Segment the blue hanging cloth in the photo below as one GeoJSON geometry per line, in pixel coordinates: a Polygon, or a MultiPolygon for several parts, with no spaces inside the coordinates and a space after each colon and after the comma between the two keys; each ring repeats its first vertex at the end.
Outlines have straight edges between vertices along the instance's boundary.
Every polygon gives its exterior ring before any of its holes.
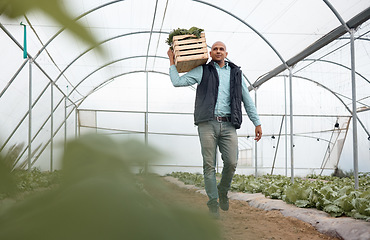
{"type": "Polygon", "coordinates": [[[27,57],[27,46],[26,31],[26,25],[21,22],[20,25],[22,25],[24,28],[24,37],[23,52],[23,58],[26,59],[27,57]]]}

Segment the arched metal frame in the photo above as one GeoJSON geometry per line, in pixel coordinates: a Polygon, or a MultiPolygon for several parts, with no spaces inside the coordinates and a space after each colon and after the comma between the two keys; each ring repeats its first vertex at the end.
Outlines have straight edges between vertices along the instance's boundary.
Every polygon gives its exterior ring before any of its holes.
{"type": "MultiPolygon", "coordinates": [[[[207,5],[224,12],[233,17],[247,26],[251,29],[264,40],[277,55],[282,61],[283,70],[279,67],[265,75],[261,79],[251,86],[251,88],[257,87],[272,77],[277,75],[279,73],[275,70],[279,69],[282,71],[290,66],[296,63],[292,59],[301,60],[304,58],[298,59],[299,58],[306,54],[307,56],[312,53],[313,50],[315,51],[328,43],[328,41],[320,41],[322,45],[325,42],[325,44],[320,47],[320,43],[315,43],[317,49],[307,49],[302,52],[288,61],[285,61],[272,45],[258,32],[248,24],[236,16],[219,7],[203,1],[197,0],[192,0],[200,3],[207,5]],[[293,64],[289,64],[289,61],[293,63],[293,64]]],[[[349,31],[351,34],[353,40],[353,30],[352,29],[359,25],[363,22],[369,19],[369,15],[370,7],[346,23],[343,20],[330,3],[326,0],[324,0],[333,13],[335,14],[342,24],[346,31],[349,31]]],[[[122,2],[125,0],[117,0],[99,6],[81,15],[75,19],[76,21],[92,12],[109,5],[120,2],[122,2]]],[[[53,36],[42,48],[33,59],[34,61],[52,40],[66,29],[62,28],[58,33],[53,36]]],[[[28,114],[32,114],[31,113],[32,106],[30,104],[30,110],[28,114]]],[[[42,69],[39,65],[38,67],[47,75],[42,69]]],[[[16,75],[11,79],[15,80],[16,75]]],[[[60,74],[56,80],[56,81],[60,78],[60,74]]],[[[150,30],[151,35],[154,31],[150,30]]],[[[356,101],[353,101],[355,106],[356,101]]],[[[352,68],[354,70],[354,63],[352,68]]],[[[155,18],[156,13],[153,17],[155,18]]],[[[63,73],[66,69],[61,72],[63,73]]],[[[334,29],[337,31],[339,29],[334,29]]],[[[22,65],[24,66],[26,62],[22,65]]],[[[74,61],[71,63],[72,65],[74,61]]],[[[30,74],[31,76],[31,69],[30,74]]]]}

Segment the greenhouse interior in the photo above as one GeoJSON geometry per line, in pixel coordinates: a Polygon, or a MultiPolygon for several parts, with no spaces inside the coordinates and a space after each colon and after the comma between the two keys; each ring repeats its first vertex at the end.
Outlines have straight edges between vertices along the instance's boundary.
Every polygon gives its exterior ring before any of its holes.
{"type": "Polygon", "coordinates": [[[237,172],[245,174],[280,174],[284,175],[331,174],[336,167],[345,171],[370,172],[370,110],[369,1],[231,1],[112,1],[91,1],[59,1],[61,14],[32,9],[24,15],[6,14],[8,9],[1,16],[1,79],[0,84],[1,152],[16,148],[18,152],[14,167],[52,170],[60,168],[59,159],[67,140],[90,132],[108,135],[118,139],[140,139],[166,153],[167,159],[151,168],[162,175],[174,171],[202,172],[202,165],[199,141],[193,119],[195,86],[178,88],[172,86],[168,73],[169,65],[166,40],[173,29],[197,27],[204,29],[208,49],[215,41],[223,41],[227,47],[228,60],[240,66],[255,104],[263,126],[263,137],[257,145],[253,139],[254,127],[244,112],[244,123],[238,131],[239,145],[239,160],[237,172]],[[86,31],[68,30],[60,21],[63,11],[86,31]],[[99,47],[92,47],[89,36],[99,47]]]}
{"type": "MultiPolygon", "coordinates": [[[[353,176],[355,189],[362,188],[358,177],[370,173],[370,0],[317,0],[307,1],[289,0],[279,1],[267,0],[231,1],[213,0],[92,0],[12,1],[0,0],[0,69],[0,152],[11,159],[11,171],[18,169],[30,171],[53,172],[63,168],[63,156],[69,142],[84,136],[99,135],[118,141],[129,141],[153,148],[160,156],[160,160],[137,165],[134,171],[154,173],[163,176],[176,172],[203,173],[203,161],[197,127],[194,123],[194,109],[197,86],[174,87],[169,75],[168,37],[176,29],[200,28],[206,41],[205,50],[209,53],[214,42],[224,42],[228,54],[226,60],[239,66],[260,119],[263,133],[260,141],[255,141],[255,127],[242,107],[243,123],[238,132],[238,165],[235,174],[252,176],[279,175],[292,179],[309,175],[329,176],[339,171],[353,176]]],[[[217,150],[217,173],[222,171],[223,163],[221,154],[217,150]]],[[[366,212],[370,216],[369,203],[366,212]]]]}

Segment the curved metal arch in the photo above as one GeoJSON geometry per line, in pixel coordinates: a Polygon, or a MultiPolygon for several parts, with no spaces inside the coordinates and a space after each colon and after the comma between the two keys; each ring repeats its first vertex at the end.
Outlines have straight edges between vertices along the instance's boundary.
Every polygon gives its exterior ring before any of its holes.
{"type": "Polygon", "coordinates": [[[77,108],[81,105],[86,98],[96,91],[103,87],[103,86],[108,84],[112,82],[115,78],[130,74],[143,73],[155,73],[164,75],[169,76],[169,74],[164,72],[157,71],[151,70],[136,70],[138,71],[133,71],[122,73],[121,73],[110,78],[106,80],[97,86],[93,89],[81,99],[80,99],[78,104],[76,104],[77,106],[77,108]]]}
{"type": "MultiPolygon", "coordinates": [[[[146,56],[148,55],[142,55],[138,56],[132,56],[124,58],[118,59],[103,65],[94,70],[81,80],[72,90],[69,94],[68,96],[70,96],[77,88],[80,84],[93,74],[98,71],[108,66],[117,62],[125,60],[130,59],[141,57],[153,57],[157,58],[168,59],[168,57],[165,57],[152,55],[146,56]]],[[[247,82],[251,85],[252,85],[249,80],[244,73],[242,73],[247,82]]],[[[207,46],[208,48],[212,48],[208,45],[207,46]]]]}
{"type": "Polygon", "coordinates": [[[141,58],[141,57],[146,58],[146,57],[150,58],[154,57],[157,58],[168,59],[168,57],[156,56],[152,55],[146,56],[148,55],[140,55],[136,56],[132,56],[118,59],[105,64],[101,66],[94,70],[83,78],[71,91],[68,96],[69,96],[76,90],[79,85],[92,75],[98,71],[108,66],[118,62],[130,59],[141,58]]]}
{"type": "MultiPolygon", "coordinates": [[[[264,38],[262,34],[261,34],[257,31],[251,26],[241,19],[225,10],[215,6],[201,1],[197,1],[218,9],[225,12],[233,17],[237,19],[246,25],[261,37],[273,50],[279,57],[283,62],[286,65],[284,60],[283,60],[281,56],[271,44],[264,38]]],[[[98,6],[90,10],[83,13],[74,19],[74,21],[76,21],[87,15],[100,9],[110,5],[113,4],[125,1],[126,0],[116,0],[98,6]]],[[[64,27],[63,27],[54,35],[48,40],[38,52],[38,53],[31,59],[36,60],[38,57],[54,39],[61,33],[68,28],[64,27]]],[[[252,84],[243,72],[243,75],[252,88],[254,88],[252,84]]],[[[168,32],[164,32],[160,31],[162,33],[167,33],[168,35],[168,32]]],[[[150,31],[152,33],[156,31],[150,31]]],[[[211,47],[207,45],[209,48],[211,47]]],[[[195,1],[197,0],[192,0],[195,1]]],[[[60,77],[59,75],[58,78],[60,77]]]]}
{"type": "MultiPolygon", "coordinates": [[[[300,61],[325,46],[339,37],[347,33],[346,29],[341,25],[333,29],[328,33],[294,56],[290,58],[287,62],[288,66],[293,66],[300,61]]],[[[360,13],[353,17],[347,21],[347,25],[352,28],[356,28],[366,21],[370,18],[370,7],[367,8],[360,13]]],[[[258,87],[267,81],[276,76],[282,72],[286,69],[283,64],[276,67],[270,71],[263,75],[259,77],[253,85],[253,87],[258,87]]],[[[248,88],[251,90],[251,87],[248,88]]]]}
{"type": "Polygon", "coordinates": [[[350,32],[350,29],[346,22],[344,20],[339,13],[329,1],[330,0],[323,0],[328,7],[334,14],[340,22],[344,28],[345,28],[347,32],[350,32]]]}
{"type": "MultiPolygon", "coordinates": [[[[352,113],[352,112],[345,103],[339,96],[336,92],[332,91],[331,89],[320,83],[312,79],[305,77],[296,75],[292,75],[292,77],[293,77],[305,80],[312,82],[317,85],[323,88],[333,94],[344,106],[351,115],[352,113]]],[[[277,77],[283,76],[284,77],[288,77],[288,75],[277,75],[277,77]]]]}
{"type": "MultiPolygon", "coordinates": [[[[105,43],[112,40],[122,37],[138,34],[159,33],[165,33],[169,34],[168,32],[158,31],[140,31],[136,32],[127,33],[119,35],[118,35],[102,41],[97,44],[97,46],[105,43]]],[[[79,55],[68,64],[61,72],[57,77],[54,82],[55,84],[59,79],[69,67],[81,57],[96,47],[96,46],[89,48],[79,55]]]]}
{"type": "MultiPolygon", "coordinates": [[[[265,37],[250,25],[235,15],[223,9],[212,4],[197,0],[192,0],[194,1],[205,4],[211,7],[215,8],[224,12],[238,20],[247,26],[255,32],[258,36],[264,40],[277,55],[286,67],[287,69],[288,67],[285,61],[279,53],[272,45],[267,39],[263,38],[265,37]]],[[[116,0],[101,5],[94,8],[80,15],[73,20],[76,21],[89,14],[112,4],[125,1],[126,0],[116,0]]],[[[68,28],[64,27],[63,26],[56,34],[51,37],[48,41],[38,52],[33,59],[35,60],[57,36],[65,30],[68,28]]],[[[71,65],[80,57],[87,52],[100,45],[104,43],[105,42],[100,42],[102,43],[99,43],[95,46],[90,48],[85,52],[72,61],[59,75],[56,79],[55,82],[61,77],[67,68],[71,65]]],[[[149,31],[150,34],[155,33],[167,33],[168,35],[168,32],[156,31],[149,31]]],[[[243,74],[245,78],[253,89],[253,86],[245,75],[243,72],[243,74]]],[[[120,36],[117,36],[112,39],[117,38],[120,36]]]]}
{"type": "MultiPolygon", "coordinates": [[[[352,115],[352,111],[351,110],[338,95],[338,94],[333,91],[329,88],[322,84],[316,81],[309,78],[304,77],[295,75],[293,75],[293,77],[298,78],[312,82],[316,84],[333,94],[344,106],[348,112],[352,115]]],[[[368,130],[367,130],[365,126],[359,118],[357,118],[358,121],[363,128],[364,130],[370,138],[370,134],[368,130]]],[[[276,75],[278,76],[282,76],[286,77],[289,75],[276,75]]]]}
{"type": "MultiPolygon", "coordinates": [[[[122,2],[126,0],[115,0],[101,5],[83,13],[74,19],[72,20],[76,21],[87,15],[100,9],[115,3],[122,2]]],[[[57,36],[65,30],[68,29],[65,27],[63,27],[47,41],[33,58],[34,61],[46,48],[57,36]]]]}
{"type": "Polygon", "coordinates": [[[286,62],[280,54],[266,38],[259,32],[249,24],[240,18],[233,14],[220,7],[217,6],[210,3],[199,0],[191,0],[193,1],[201,3],[209,6],[219,10],[231,16],[239,21],[245,25],[258,35],[275,53],[286,67],[287,70],[288,68],[288,66],[286,62]]]}
{"type": "MultiPolygon", "coordinates": [[[[333,64],[344,68],[351,71],[351,68],[339,63],[327,60],[317,59],[304,59],[301,61],[310,61],[314,62],[318,61],[319,62],[323,62],[333,64]]],[[[362,75],[356,71],[355,72],[355,73],[369,83],[370,83],[370,81],[362,75]]]]}
{"type": "MultiPolygon", "coordinates": [[[[151,58],[151,57],[164,59],[168,59],[168,57],[167,57],[152,55],[146,56],[148,55],[140,55],[136,56],[132,56],[119,59],[112,61],[101,66],[94,70],[82,79],[71,91],[68,95],[68,98],[77,88],[77,87],[89,77],[98,71],[110,65],[118,62],[121,61],[143,57],[147,57],[151,58]]],[[[243,72],[243,75],[248,82],[249,83],[250,83],[248,79],[243,72]]],[[[208,45],[207,46],[210,48],[208,45]]],[[[195,90],[194,88],[193,90],[195,90]]]]}

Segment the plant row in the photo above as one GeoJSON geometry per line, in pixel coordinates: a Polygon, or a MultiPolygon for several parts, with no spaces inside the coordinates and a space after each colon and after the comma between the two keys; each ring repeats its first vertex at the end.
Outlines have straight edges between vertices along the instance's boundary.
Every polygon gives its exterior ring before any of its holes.
{"type": "MultiPolygon", "coordinates": [[[[235,175],[231,187],[231,191],[254,193],[261,193],[270,198],[275,199],[279,199],[302,208],[315,208],[327,212],[333,217],[346,216],[370,221],[370,173],[364,173],[359,176],[359,189],[354,189],[354,178],[341,178],[330,176],[324,176],[310,175],[305,178],[295,177],[293,184],[291,178],[279,175],[264,175],[256,178],[252,175],[235,175]]],[[[202,174],[193,174],[185,172],[175,172],[170,175],[187,184],[195,185],[199,187],[204,187],[203,178],[202,174]]],[[[221,176],[217,174],[218,179],[221,176]]]]}
{"type": "Polygon", "coordinates": [[[16,169],[11,173],[12,181],[8,183],[9,187],[8,186],[9,191],[4,191],[0,192],[0,200],[11,196],[16,193],[27,192],[33,191],[38,189],[47,188],[51,187],[56,184],[59,184],[60,182],[61,173],[58,171],[51,172],[47,171],[41,171],[37,168],[35,168],[30,171],[24,170],[20,170],[16,169]]]}

